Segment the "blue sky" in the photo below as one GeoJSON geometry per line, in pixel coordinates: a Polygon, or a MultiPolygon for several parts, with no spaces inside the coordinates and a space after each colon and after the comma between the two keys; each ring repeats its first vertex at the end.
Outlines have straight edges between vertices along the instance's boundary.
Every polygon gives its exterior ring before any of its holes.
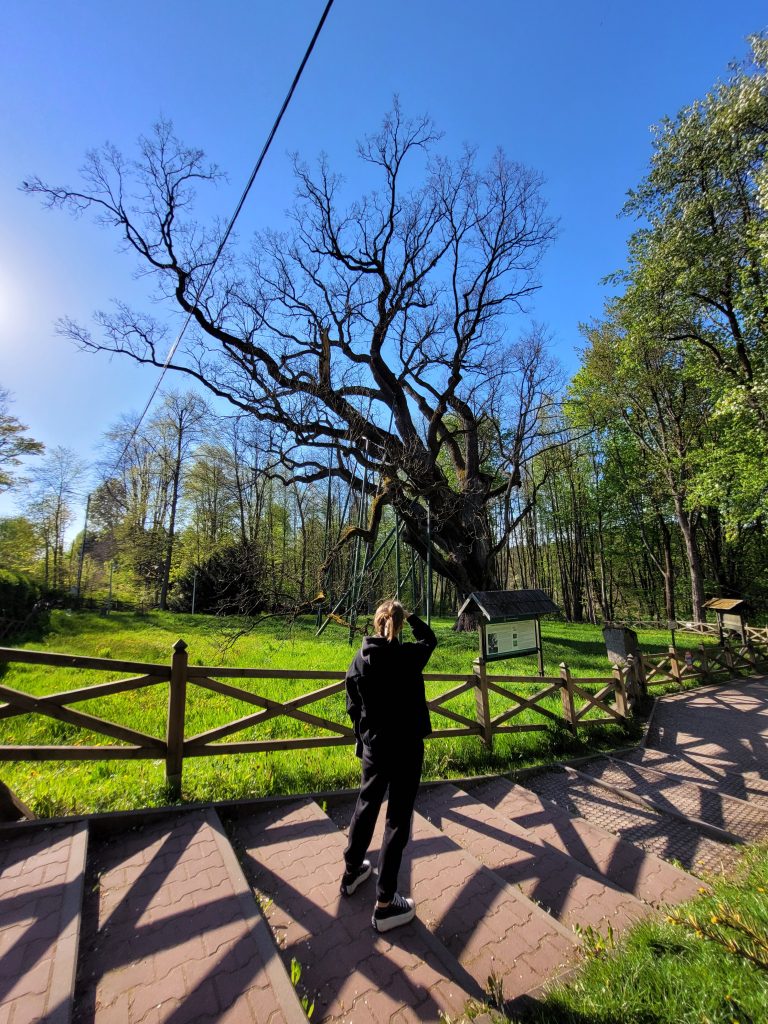
{"type": "MultiPolygon", "coordinates": [[[[629,221],[617,219],[626,191],[642,177],[650,154],[650,125],[704,93],[746,49],[745,36],[768,26],[765,4],[747,0],[620,3],[542,0],[535,4],[493,0],[428,2],[337,0],[237,229],[244,238],[257,226],[280,226],[292,192],[287,154],[297,150],[310,159],[323,150],[356,188],[355,139],[376,128],[396,92],[407,114],[429,113],[443,131],[442,151],[455,153],[468,141],[488,157],[496,146],[542,172],[550,211],[560,219],[560,235],[542,267],[542,285],[530,312],[549,326],[555,351],[569,374],[577,366],[578,324],[600,314],[605,295],[600,278],[622,265],[629,221]]],[[[184,141],[200,147],[228,173],[229,182],[208,198],[200,216],[229,217],[324,6],[324,0],[218,0],[132,0],[131,4],[87,0],[5,0],[0,45],[0,381],[15,394],[14,413],[47,445],[64,444],[92,462],[100,436],[122,413],[142,409],[157,376],[119,359],[81,353],[53,333],[56,318],[65,315],[87,322],[92,312],[118,298],[149,308],[146,282],[133,279],[133,260],[116,251],[116,239],[88,221],[45,210],[17,190],[21,180],[34,173],[53,183],[75,183],[86,150],[109,140],[125,151],[161,116],[171,118],[184,141]]],[[[12,500],[0,498],[0,515],[12,512],[12,500]]]]}

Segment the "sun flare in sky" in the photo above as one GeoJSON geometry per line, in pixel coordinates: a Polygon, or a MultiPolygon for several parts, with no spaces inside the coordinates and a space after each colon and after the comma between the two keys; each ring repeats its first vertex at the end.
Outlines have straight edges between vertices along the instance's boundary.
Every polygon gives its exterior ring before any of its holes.
{"type": "Polygon", "coordinates": [[[4,268],[0,267],[0,337],[3,337],[11,325],[12,315],[12,295],[15,290],[15,286],[4,268]]]}

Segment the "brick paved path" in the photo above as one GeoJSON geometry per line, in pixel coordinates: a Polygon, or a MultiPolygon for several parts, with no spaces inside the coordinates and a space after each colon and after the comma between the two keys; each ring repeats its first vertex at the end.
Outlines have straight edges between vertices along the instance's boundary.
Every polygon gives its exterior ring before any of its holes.
{"type": "Polygon", "coordinates": [[[729,770],[715,764],[696,760],[691,756],[646,747],[626,755],[622,755],[620,759],[628,763],[651,767],[673,778],[680,778],[708,788],[755,804],[765,809],[763,813],[768,814],[768,782],[760,777],[729,770]]]}
{"type": "MultiPolygon", "coordinates": [[[[207,1024],[307,1024],[287,971],[294,957],[302,967],[298,993],[316,1001],[313,1022],[411,1024],[461,1017],[469,997],[482,1001],[490,974],[498,978],[509,1001],[533,992],[574,964],[578,944],[571,925],[620,929],[655,906],[691,898],[699,881],[663,860],[675,859],[700,874],[726,869],[740,851],[671,812],[695,818],[753,840],[768,832],[768,679],[708,687],[658,700],[646,748],[617,759],[595,758],[575,770],[551,768],[527,779],[525,788],[502,778],[422,788],[401,874],[401,888],[417,900],[418,917],[412,924],[382,936],[372,930],[373,878],[349,900],[337,893],[351,798],[335,797],[328,815],[310,798],[224,809],[248,879],[213,807],[160,815],[150,824],[107,834],[120,820],[49,826],[0,826],[0,1024],[207,1024]],[[79,937],[79,967],[73,985],[79,937]]],[[[375,864],[384,818],[369,853],[375,864]]]]}
{"type": "Polygon", "coordinates": [[[686,872],[680,870],[649,851],[626,841],[584,817],[574,816],[551,801],[542,799],[537,793],[502,777],[467,785],[468,791],[484,803],[522,827],[533,832],[538,839],[571,857],[646,902],[655,905],[681,902],[695,896],[700,883],[686,872]]]}
{"type": "MultiPolygon", "coordinates": [[[[538,988],[561,972],[561,967],[573,961],[574,935],[516,889],[504,884],[497,874],[487,869],[469,853],[416,812],[413,822],[412,838],[405,852],[401,876],[410,880],[410,890],[417,900],[420,917],[483,987],[492,973],[503,977],[505,998],[514,999],[538,988]]],[[[382,823],[374,837],[372,855],[377,856],[382,823]]]]}
{"type": "Polygon", "coordinates": [[[627,892],[559,850],[542,842],[535,833],[520,827],[475,797],[448,784],[425,789],[417,804],[420,812],[452,839],[497,874],[509,885],[514,886],[570,928],[590,926],[606,934],[609,927],[617,934],[628,925],[649,913],[649,908],[627,892]]]}
{"type": "Polygon", "coordinates": [[[213,1022],[272,1024],[298,1024],[304,1017],[281,967],[278,974],[268,961],[277,957],[260,939],[258,929],[265,928],[245,887],[233,879],[220,823],[213,810],[171,817],[94,844],[92,867],[98,882],[84,911],[82,969],[79,979],[75,1019],[80,1024],[179,1024],[213,1022]]]}
{"type": "Polygon", "coordinates": [[[741,683],[706,687],[699,690],[664,697],[658,700],[646,746],[690,757],[711,767],[739,772],[756,772],[764,778],[768,764],[768,678],[761,677],[741,683]]]}
{"type": "Polygon", "coordinates": [[[301,984],[316,1002],[312,1021],[389,1022],[439,1021],[441,1012],[459,1016],[470,997],[482,998],[483,991],[449,953],[439,947],[420,920],[383,936],[373,931],[370,919],[376,892],[372,878],[347,900],[339,895],[340,872],[343,865],[344,835],[311,799],[256,813],[234,823],[236,838],[244,852],[245,872],[262,896],[266,914],[287,965],[293,957],[302,965],[301,984]]]}
{"type": "Polygon", "coordinates": [[[651,800],[658,809],[682,814],[692,819],[697,819],[722,829],[746,841],[756,842],[768,837],[768,822],[765,811],[746,802],[695,784],[666,776],[652,769],[603,757],[579,766],[579,771],[621,788],[622,790],[651,800]]]}
{"type": "Polygon", "coordinates": [[[82,825],[69,825],[48,829],[25,829],[0,840],[0,1023],[5,1024],[34,1024],[45,1019],[46,1024],[66,1024],[70,1021],[71,995],[75,975],[80,909],[82,902],[87,833],[82,825]]]}
{"type": "Polygon", "coordinates": [[[664,859],[679,861],[685,868],[698,874],[702,872],[720,872],[733,864],[738,856],[737,849],[704,836],[691,825],[639,806],[605,790],[587,777],[557,769],[550,769],[526,780],[526,786],[544,798],[553,801],[570,813],[580,815],[621,837],[631,843],[664,859]]]}

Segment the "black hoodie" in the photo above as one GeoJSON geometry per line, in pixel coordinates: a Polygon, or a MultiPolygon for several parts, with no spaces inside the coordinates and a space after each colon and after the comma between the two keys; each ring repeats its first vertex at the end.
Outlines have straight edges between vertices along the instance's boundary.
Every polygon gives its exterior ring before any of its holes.
{"type": "Polygon", "coordinates": [[[437,642],[435,634],[427,624],[413,614],[406,619],[413,632],[416,642],[389,641],[382,637],[365,637],[346,674],[347,709],[354,726],[357,756],[361,757],[364,744],[374,755],[378,751],[396,749],[399,741],[421,739],[431,732],[431,724],[425,696],[424,682],[422,673],[437,642]]]}

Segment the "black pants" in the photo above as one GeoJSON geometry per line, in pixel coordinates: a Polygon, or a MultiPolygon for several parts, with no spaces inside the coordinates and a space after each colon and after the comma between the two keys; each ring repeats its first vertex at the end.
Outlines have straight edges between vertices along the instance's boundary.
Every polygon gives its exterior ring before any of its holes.
{"type": "Polygon", "coordinates": [[[413,808],[419,785],[424,753],[423,740],[408,743],[384,755],[374,754],[367,746],[363,747],[361,786],[349,831],[349,842],[344,854],[347,870],[354,870],[362,863],[371,841],[384,796],[389,790],[385,829],[379,857],[377,891],[378,900],[389,903],[396,891],[398,874],[404,849],[409,839],[413,808]]]}

